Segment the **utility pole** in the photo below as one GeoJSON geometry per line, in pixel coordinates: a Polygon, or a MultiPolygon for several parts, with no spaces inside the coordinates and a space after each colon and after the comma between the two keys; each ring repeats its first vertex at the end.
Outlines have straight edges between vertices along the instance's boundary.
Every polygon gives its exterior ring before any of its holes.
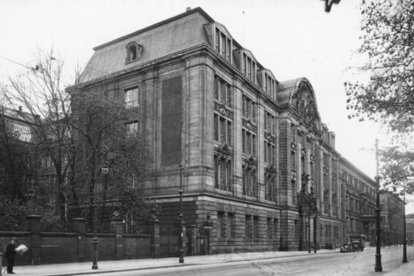
{"type": "Polygon", "coordinates": [[[378,148],[378,139],[376,139],[376,183],[377,187],[376,204],[376,232],[377,238],[376,245],[375,266],[375,272],[382,272],[381,255],[381,238],[380,219],[380,190],[379,186],[380,182],[379,181],[380,177],[379,176],[379,169],[378,148]]]}

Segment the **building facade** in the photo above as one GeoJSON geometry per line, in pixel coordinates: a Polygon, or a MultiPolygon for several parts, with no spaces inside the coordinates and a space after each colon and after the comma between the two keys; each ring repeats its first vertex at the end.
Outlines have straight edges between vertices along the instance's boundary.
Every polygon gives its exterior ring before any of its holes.
{"type": "Polygon", "coordinates": [[[145,182],[145,192],[161,205],[160,223],[173,224],[180,209],[178,192],[182,183],[184,214],[188,238],[194,253],[202,253],[201,243],[208,242],[210,252],[228,252],[236,250],[297,250],[315,246],[330,248],[339,246],[349,233],[363,233],[371,231],[370,220],[363,217],[372,214],[376,188],[376,183],[344,158],[335,150],[335,135],[322,123],[317,107],[316,94],[306,77],[282,82],[234,38],[224,26],[213,19],[199,7],[128,35],[119,38],[94,48],[94,53],[81,76],[81,91],[85,92],[105,86],[103,93],[138,108],[138,119],[131,128],[144,134],[152,150],[153,161],[150,178],[145,182]]]}
{"type": "Polygon", "coordinates": [[[380,195],[381,215],[381,229],[383,244],[386,245],[394,245],[403,243],[403,235],[404,219],[405,205],[403,201],[398,194],[388,191],[381,191],[380,195]]]}

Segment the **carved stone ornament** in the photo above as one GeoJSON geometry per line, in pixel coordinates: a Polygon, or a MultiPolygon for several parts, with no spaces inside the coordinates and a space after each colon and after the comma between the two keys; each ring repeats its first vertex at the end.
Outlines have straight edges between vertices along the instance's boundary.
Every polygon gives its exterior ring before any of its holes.
{"type": "Polygon", "coordinates": [[[244,127],[253,132],[256,132],[257,134],[257,128],[251,121],[244,118],[243,117],[242,123],[243,127],[244,127]]]}
{"type": "Polygon", "coordinates": [[[215,111],[216,111],[222,115],[229,118],[233,118],[233,113],[231,109],[226,108],[224,104],[218,102],[214,102],[214,107],[215,111]]]}
{"type": "Polygon", "coordinates": [[[297,149],[296,144],[297,143],[292,142],[291,143],[291,149],[292,151],[296,151],[296,147],[297,149]]]}
{"type": "Polygon", "coordinates": [[[311,125],[315,127],[317,126],[318,117],[317,112],[316,105],[310,90],[306,84],[300,84],[297,92],[293,95],[292,102],[292,106],[296,111],[303,119],[306,123],[311,125]]]}
{"type": "Polygon", "coordinates": [[[231,149],[227,143],[223,143],[219,146],[218,151],[221,153],[226,155],[230,155],[232,154],[232,150],[231,149]]]}

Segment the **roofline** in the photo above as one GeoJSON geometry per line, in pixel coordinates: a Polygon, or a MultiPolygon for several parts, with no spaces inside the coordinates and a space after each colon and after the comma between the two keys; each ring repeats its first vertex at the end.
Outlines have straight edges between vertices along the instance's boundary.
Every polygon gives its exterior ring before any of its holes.
{"type": "Polygon", "coordinates": [[[126,39],[137,35],[148,31],[171,22],[186,16],[190,14],[198,12],[208,20],[211,22],[214,22],[214,19],[209,15],[201,8],[200,7],[196,7],[196,8],[189,10],[185,12],[172,17],[154,24],[134,32],[123,36],[105,43],[97,46],[93,48],[94,51],[98,50],[102,48],[126,39]]]}
{"type": "Polygon", "coordinates": [[[363,172],[352,163],[348,160],[342,156],[340,156],[340,161],[342,161],[343,162],[353,170],[355,171],[367,180],[368,180],[374,184],[375,186],[376,184],[375,180],[370,177],[365,173],[363,172]]]}

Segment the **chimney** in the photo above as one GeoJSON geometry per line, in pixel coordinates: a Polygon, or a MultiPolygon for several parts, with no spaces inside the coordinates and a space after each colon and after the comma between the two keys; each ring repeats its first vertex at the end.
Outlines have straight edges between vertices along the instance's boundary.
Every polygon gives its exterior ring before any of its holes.
{"type": "Polygon", "coordinates": [[[18,106],[20,107],[18,109],[20,114],[22,111],[22,106],[18,106]]]}
{"type": "Polygon", "coordinates": [[[191,7],[187,7],[186,9],[186,13],[187,12],[191,10],[191,7]]]}

